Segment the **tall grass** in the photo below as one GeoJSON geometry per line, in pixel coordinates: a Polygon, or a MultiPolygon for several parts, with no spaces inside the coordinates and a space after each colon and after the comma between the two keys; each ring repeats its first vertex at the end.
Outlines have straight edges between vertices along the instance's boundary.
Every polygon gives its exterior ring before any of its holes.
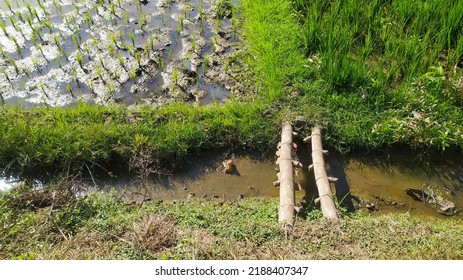
{"type": "Polygon", "coordinates": [[[251,51],[254,55],[255,62],[250,61],[257,69],[258,79],[264,86],[265,95],[268,99],[273,100],[284,95],[283,87],[293,78],[299,76],[304,62],[304,58],[299,51],[298,40],[297,34],[302,30],[291,15],[291,7],[289,1],[279,0],[272,1],[258,0],[242,0],[243,13],[245,18],[244,25],[244,34],[250,46],[251,51]]]}
{"type": "Polygon", "coordinates": [[[374,146],[400,142],[422,147],[435,147],[441,150],[451,146],[462,146],[461,127],[463,96],[458,81],[462,75],[463,51],[463,1],[384,1],[380,0],[368,1],[355,0],[351,1],[308,1],[292,1],[303,31],[300,43],[303,47],[311,71],[303,88],[310,100],[325,108],[324,121],[330,130],[332,140],[345,146],[374,146]]]}
{"type": "Polygon", "coordinates": [[[124,165],[141,153],[150,155],[154,162],[169,166],[177,165],[189,154],[206,149],[239,147],[265,152],[274,144],[278,127],[264,116],[263,111],[265,106],[260,103],[243,104],[233,103],[216,104],[205,107],[195,107],[185,104],[175,104],[158,109],[143,107],[136,110],[113,106],[106,107],[82,104],[68,108],[48,108],[42,107],[29,109],[7,106],[0,106],[0,166],[8,166],[18,169],[31,169],[41,167],[74,168],[78,169],[91,164],[104,164],[116,158],[124,165]]]}

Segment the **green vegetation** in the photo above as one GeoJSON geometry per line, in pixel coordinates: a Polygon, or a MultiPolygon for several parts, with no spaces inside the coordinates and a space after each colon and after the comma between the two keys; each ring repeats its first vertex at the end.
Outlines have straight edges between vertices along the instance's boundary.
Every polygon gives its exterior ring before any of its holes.
{"type": "Polygon", "coordinates": [[[292,1],[292,9],[290,1],[276,0],[272,1],[243,1],[245,20],[246,37],[255,56],[254,65],[261,73],[260,77],[271,97],[284,97],[287,90],[283,85],[292,85],[305,95],[306,103],[312,104],[310,110],[321,116],[316,121],[325,127],[328,144],[340,150],[364,147],[372,148],[400,143],[419,148],[429,148],[441,150],[451,147],[461,147],[463,143],[463,128],[460,121],[463,117],[463,80],[462,75],[463,43],[462,28],[463,4],[459,2],[424,1],[292,1]],[[304,34],[298,38],[295,34],[304,34]]]}
{"type": "MultiPolygon", "coordinates": [[[[215,148],[258,150],[263,153],[271,151],[277,142],[281,122],[302,114],[310,121],[302,134],[314,123],[322,125],[327,145],[342,151],[359,148],[375,148],[397,144],[405,144],[417,148],[440,150],[463,147],[463,64],[463,3],[459,1],[333,1],[243,0],[239,10],[243,17],[244,36],[249,46],[246,61],[256,75],[256,86],[260,95],[253,101],[222,103],[196,107],[186,104],[172,104],[157,108],[146,106],[132,108],[81,104],[67,108],[34,107],[27,109],[0,105],[0,167],[20,171],[40,169],[75,172],[116,161],[135,169],[157,166],[178,167],[187,156],[215,148]]],[[[463,255],[461,220],[419,221],[406,215],[365,216],[360,214],[345,217],[337,228],[323,219],[317,210],[304,208],[288,241],[276,223],[277,201],[273,199],[248,199],[234,202],[195,200],[162,203],[150,202],[139,205],[127,205],[117,198],[97,195],[76,198],[68,191],[78,183],[65,179],[41,191],[22,187],[0,196],[0,258],[37,259],[244,259],[461,259],[463,255]]],[[[109,51],[125,69],[124,58],[117,52],[122,43],[115,34],[109,51]]],[[[107,69],[101,59],[94,70],[113,95],[115,90],[112,81],[105,81],[102,71],[107,69]]],[[[83,69],[82,42],[77,33],[70,36],[78,48],[77,63],[83,69]]],[[[51,31],[51,25],[28,6],[29,22],[36,17],[41,25],[51,31]]],[[[227,17],[229,1],[220,1],[220,17],[227,17]]],[[[147,54],[154,51],[154,37],[150,37],[145,47],[147,54]]],[[[141,68],[141,53],[128,51],[135,59],[141,68]]],[[[135,33],[130,33],[129,49],[135,49],[135,33]]],[[[67,57],[57,35],[54,40],[62,55],[67,57]]],[[[19,56],[23,47],[12,37],[19,56]]],[[[39,27],[34,26],[34,34],[43,41],[39,27]]],[[[2,73],[10,83],[11,72],[2,69],[2,73]]],[[[131,77],[135,84],[137,68],[132,68],[131,77]]],[[[0,28],[7,37],[5,23],[1,20],[0,28]]],[[[198,6],[201,21],[200,34],[203,30],[202,11],[198,6]]],[[[177,84],[178,74],[176,69],[171,78],[177,84]]],[[[164,69],[164,58],[159,56],[160,69],[164,69]]],[[[210,57],[206,56],[203,63],[205,69],[210,57]]],[[[64,18],[71,30],[72,20],[64,18]]],[[[86,22],[89,29],[93,22],[89,18],[86,22]]],[[[93,91],[94,86],[91,80],[88,87],[93,91]]],[[[73,94],[69,83],[68,91],[73,94]]]]}
{"type": "Polygon", "coordinates": [[[0,249],[0,259],[461,259],[463,255],[463,228],[459,220],[421,221],[406,215],[385,215],[377,218],[360,215],[344,218],[339,226],[333,226],[321,217],[319,210],[310,211],[308,216],[299,216],[290,240],[285,235],[276,222],[278,199],[248,199],[232,202],[225,202],[219,199],[207,201],[195,199],[164,203],[150,202],[139,205],[127,205],[116,198],[97,194],[61,203],[60,195],[54,196],[56,201],[48,201],[49,207],[37,209],[34,203],[43,199],[37,191],[34,196],[29,190],[13,194],[8,194],[0,198],[0,249]]]}
{"type": "Polygon", "coordinates": [[[266,152],[277,141],[278,127],[267,119],[265,108],[261,103],[245,104],[232,102],[224,104],[216,104],[205,107],[194,107],[184,104],[175,104],[156,109],[147,106],[134,110],[119,106],[95,106],[84,104],[69,108],[57,108],[41,107],[26,110],[18,107],[4,106],[0,107],[0,165],[15,168],[27,169],[53,167],[65,170],[72,168],[80,169],[86,165],[103,164],[117,158],[122,163],[127,163],[141,154],[150,155],[154,162],[171,166],[179,164],[188,154],[207,149],[227,147],[245,149],[249,148],[266,152]]]}

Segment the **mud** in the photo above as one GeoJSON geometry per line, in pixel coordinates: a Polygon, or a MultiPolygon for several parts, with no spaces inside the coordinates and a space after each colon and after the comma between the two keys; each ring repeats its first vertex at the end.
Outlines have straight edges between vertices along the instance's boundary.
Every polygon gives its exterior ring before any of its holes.
{"type": "Polygon", "coordinates": [[[12,10],[4,3],[0,4],[0,22],[5,28],[0,29],[0,103],[17,104],[24,107],[37,105],[70,106],[80,101],[99,104],[119,103],[128,105],[145,103],[160,105],[177,101],[205,104],[252,93],[243,80],[243,65],[235,59],[242,46],[238,39],[235,10],[236,3],[226,7],[225,15],[223,9],[217,9],[215,0],[170,1],[160,0],[138,1],[127,0],[115,1],[105,0],[103,4],[94,0],[71,1],[67,0],[10,0],[12,10]]]}

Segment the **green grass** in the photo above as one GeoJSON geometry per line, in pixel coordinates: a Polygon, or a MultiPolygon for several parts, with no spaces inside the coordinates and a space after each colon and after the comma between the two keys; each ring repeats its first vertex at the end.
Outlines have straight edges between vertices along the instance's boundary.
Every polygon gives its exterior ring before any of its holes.
{"type": "Polygon", "coordinates": [[[103,164],[116,159],[125,164],[142,154],[151,156],[153,163],[170,166],[178,164],[189,154],[209,149],[226,148],[250,149],[264,153],[275,143],[278,129],[266,114],[273,114],[261,102],[242,104],[231,102],[200,107],[194,107],[184,104],[174,104],[157,109],[147,106],[134,109],[118,106],[95,106],[83,104],[69,108],[51,108],[45,107],[26,109],[7,106],[0,107],[0,165],[20,169],[48,168],[53,167],[63,170],[70,168],[80,169],[86,165],[103,164]]]}
{"type": "Polygon", "coordinates": [[[275,99],[280,98],[289,94],[283,89],[294,79],[300,77],[301,73],[303,69],[304,59],[303,55],[299,52],[298,39],[297,35],[302,29],[294,20],[291,14],[292,10],[289,1],[280,0],[272,1],[259,0],[255,1],[246,1],[241,1],[244,20],[244,33],[245,39],[249,42],[250,50],[253,56],[248,63],[255,67],[258,82],[262,83],[263,87],[262,92],[265,97],[271,101],[275,99]]]}
{"type": "Polygon", "coordinates": [[[253,63],[256,72],[264,86],[263,93],[273,100],[280,99],[286,109],[307,113],[313,123],[317,123],[323,127],[327,145],[342,151],[364,148],[372,149],[399,144],[404,144],[419,149],[443,150],[463,147],[463,127],[461,123],[463,108],[463,40],[462,31],[463,4],[459,2],[425,1],[286,1],[282,0],[264,1],[248,1],[243,1],[245,34],[254,58],[253,63]],[[294,91],[302,93],[307,97],[303,98],[297,95],[288,97],[294,91]]]}
{"type": "Polygon", "coordinates": [[[354,217],[345,217],[339,226],[330,224],[313,210],[308,218],[298,217],[294,231],[287,240],[277,221],[278,200],[271,198],[226,202],[220,199],[208,201],[196,199],[164,203],[151,202],[140,205],[128,205],[109,195],[92,195],[52,208],[35,209],[26,203],[11,205],[20,195],[0,197],[0,259],[461,259],[463,255],[463,228],[459,220],[432,220],[424,221],[413,218],[406,214],[393,214],[373,217],[359,214],[354,217]]]}

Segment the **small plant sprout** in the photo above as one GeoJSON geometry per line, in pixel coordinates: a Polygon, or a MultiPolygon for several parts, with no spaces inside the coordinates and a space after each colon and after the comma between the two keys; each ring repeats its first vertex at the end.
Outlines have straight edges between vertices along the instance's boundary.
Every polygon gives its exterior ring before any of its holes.
{"type": "Polygon", "coordinates": [[[146,22],[146,15],[144,11],[142,9],[142,12],[140,12],[139,22],[139,26],[142,31],[144,31],[143,28],[146,22]]]}
{"type": "Polygon", "coordinates": [[[129,34],[131,42],[132,42],[133,47],[135,47],[135,40],[134,33],[133,32],[129,34]]]}
{"type": "Polygon", "coordinates": [[[112,42],[111,41],[108,45],[108,52],[112,55],[114,55],[115,51],[115,44],[112,42]]]}
{"type": "Polygon", "coordinates": [[[35,35],[36,36],[42,41],[44,41],[40,33],[40,29],[36,26],[33,27],[33,32],[35,35]]]}
{"type": "Polygon", "coordinates": [[[16,47],[16,52],[17,50],[18,55],[22,57],[23,53],[22,55],[22,49],[17,40],[15,37],[11,37],[11,38],[14,43],[16,47]]]}
{"type": "Polygon", "coordinates": [[[11,84],[11,81],[9,76],[6,70],[4,69],[2,69],[2,72],[9,83],[11,84]]]}
{"type": "Polygon", "coordinates": [[[99,64],[103,69],[107,70],[106,66],[102,57],[99,57],[99,64]]]}
{"type": "Polygon", "coordinates": [[[81,53],[79,51],[76,55],[76,59],[81,69],[82,68],[83,70],[83,57],[81,53]]]}
{"type": "Polygon", "coordinates": [[[134,84],[136,83],[137,71],[138,70],[134,67],[135,68],[132,68],[130,72],[130,76],[134,84]]]}
{"type": "Polygon", "coordinates": [[[48,12],[47,12],[45,7],[43,3],[42,4],[42,0],[37,0],[37,2],[39,6],[42,10],[45,15],[48,15],[48,12]]]}
{"type": "Polygon", "coordinates": [[[151,50],[149,46],[147,45],[146,44],[144,49],[146,54],[149,59],[150,56],[150,52],[151,50]]]}
{"type": "Polygon", "coordinates": [[[24,19],[22,14],[19,10],[16,14],[18,18],[20,21],[24,21],[24,19]]]}
{"type": "Polygon", "coordinates": [[[104,81],[101,69],[99,66],[96,66],[95,68],[95,72],[98,77],[104,82],[104,81]]]}
{"type": "Polygon", "coordinates": [[[62,63],[60,57],[61,56],[57,56],[55,60],[58,65],[59,68],[62,68],[62,63]]]}
{"type": "Polygon", "coordinates": [[[32,19],[30,15],[26,15],[25,18],[26,23],[28,24],[31,29],[33,29],[32,23],[32,19]]]}
{"type": "Polygon", "coordinates": [[[10,4],[9,0],[4,0],[7,7],[10,11],[14,13],[13,9],[12,11],[11,2],[10,4]]]}
{"type": "Polygon", "coordinates": [[[197,39],[195,34],[193,34],[192,37],[192,52],[195,53],[196,49],[197,39]]]}
{"type": "Polygon", "coordinates": [[[17,30],[18,28],[15,21],[14,17],[11,15],[8,16],[8,17],[12,26],[17,30]]]}
{"type": "Polygon", "coordinates": [[[156,50],[155,49],[154,42],[154,36],[150,36],[149,39],[149,45],[152,51],[156,50]]]}
{"type": "Polygon", "coordinates": [[[117,0],[118,7],[121,8],[122,8],[121,1],[122,0],[117,0]]]}
{"type": "Polygon", "coordinates": [[[90,12],[88,10],[85,14],[84,20],[88,28],[91,29],[91,26],[94,24],[92,16],[90,12]]]}
{"type": "Polygon", "coordinates": [[[164,60],[161,56],[159,59],[159,65],[160,69],[164,69],[164,60]]]}
{"type": "Polygon", "coordinates": [[[36,46],[39,51],[44,59],[47,61],[48,61],[44,53],[42,45],[40,45],[40,44],[36,46]]]}
{"type": "Polygon", "coordinates": [[[71,87],[70,83],[67,83],[66,85],[67,91],[72,95],[70,96],[74,96],[72,89],[72,85],[71,87]]]}
{"type": "Polygon", "coordinates": [[[48,29],[50,34],[52,33],[52,29],[53,27],[50,21],[48,20],[43,20],[42,23],[43,26],[48,29]]]}
{"type": "Polygon", "coordinates": [[[32,61],[34,68],[40,72],[39,64],[39,60],[35,57],[34,58],[33,56],[32,61]]]}
{"type": "Polygon", "coordinates": [[[173,51],[171,48],[168,53],[168,59],[171,60],[173,56],[173,51]]]}
{"type": "Polygon", "coordinates": [[[5,36],[9,37],[9,34],[7,32],[5,23],[2,18],[1,20],[0,18],[0,28],[3,32],[5,36]]]}
{"type": "Polygon", "coordinates": [[[175,67],[172,72],[172,80],[175,85],[179,84],[178,83],[178,71],[175,67]]]}
{"type": "Polygon", "coordinates": [[[123,57],[118,53],[116,55],[119,63],[121,67],[125,68],[125,61],[123,57]]]}
{"type": "Polygon", "coordinates": [[[78,37],[78,36],[75,35],[77,34],[72,34],[71,37],[74,42],[79,50],[80,49],[81,49],[80,41],[78,37]]]}
{"type": "Polygon", "coordinates": [[[115,6],[112,2],[111,4],[110,2],[109,7],[111,15],[116,16],[116,13],[115,6]]]}
{"type": "Polygon", "coordinates": [[[140,52],[135,52],[135,58],[139,67],[141,67],[141,56],[140,52]]]}

